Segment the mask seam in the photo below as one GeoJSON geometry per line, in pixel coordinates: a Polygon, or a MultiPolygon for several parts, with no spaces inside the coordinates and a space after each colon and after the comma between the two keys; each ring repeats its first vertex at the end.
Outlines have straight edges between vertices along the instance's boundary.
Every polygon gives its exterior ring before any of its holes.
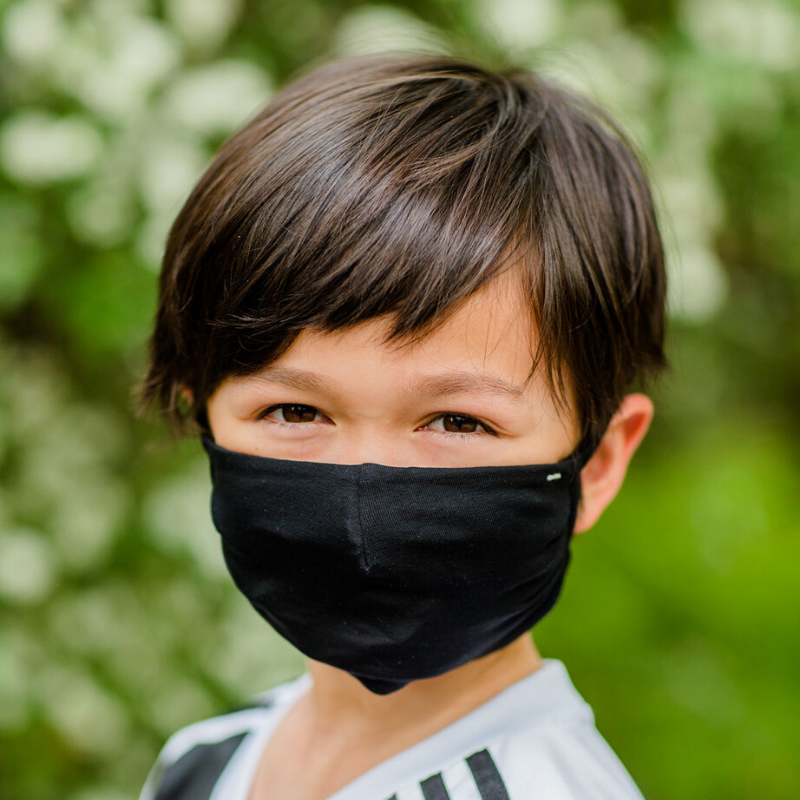
{"type": "Polygon", "coordinates": [[[359,465],[357,480],[357,503],[359,535],[361,540],[362,559],[364,570],[370,571],[370,563],[365,534],[365,530],[362,512],[362,474],[364,465],[359,465]]]}

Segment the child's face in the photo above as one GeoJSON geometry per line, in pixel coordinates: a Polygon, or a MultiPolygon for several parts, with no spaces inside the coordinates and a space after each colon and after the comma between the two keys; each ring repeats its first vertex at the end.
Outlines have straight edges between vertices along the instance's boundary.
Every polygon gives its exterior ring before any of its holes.
{"type": "Polygon", "coordinates": [[[345,464],[374,463],[396,466],[445,466],[512,465],[556,462],[568,455],[577,444],[579,427],[573,411],[558,409],[545,381],[538,373],[529,381],[536,336],[512,270],[479,291],[431,335],[414,345],[380,343],[391,322],[383,317],[339,333],[304,332],[281,358],[257,374],[225,380],[208,401],[208,420],[216,442],[229,450],[276,458],[345,464]]]}

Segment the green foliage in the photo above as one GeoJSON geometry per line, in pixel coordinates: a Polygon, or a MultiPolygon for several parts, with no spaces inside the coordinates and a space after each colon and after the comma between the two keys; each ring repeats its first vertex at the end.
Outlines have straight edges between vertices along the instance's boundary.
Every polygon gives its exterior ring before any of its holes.
{"type": "Polygon", "coordinates": [[[162,430],[133,416],[132,388],[141,377],[161,249],[170,222],[216,146],[296,70],[317,58],[382,49],[425,48],[531,64],[595,97],[621,119],[644,150],[661,204],[670,253],[672,372],[657,391],[658,419],[618,499],[595,530],[578,538],[564,597],[535,634],[542,652],[565,660],[577,686],[595,708],[599,726],[649,798],[786,798],[800,785],[794,739],[800,700],[797,672],[800,540],[795,501],[800,493],[800,225],[800,10],[787,0],[618,0],[411,0],[374,4],[353,0],[118,0],[5,0],[0,6],[0,784],[4,800],[112,800],[135,797],[161,743],[175,729],[300,672],[303,661],[247,608],[226,575],[208,515],[208,469],[196,442],[159,446],[162,430]]]}

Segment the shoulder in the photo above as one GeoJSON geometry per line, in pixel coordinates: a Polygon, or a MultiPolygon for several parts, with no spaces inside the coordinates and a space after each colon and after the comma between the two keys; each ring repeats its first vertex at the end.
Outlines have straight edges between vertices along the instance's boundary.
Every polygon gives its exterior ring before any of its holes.
{"type": "Polygon", "coordinates": [[[585,722],[576,724],[555,724],[515,734],[488,747],[487,752],[496,763],[498,773],[506,784],[510,800],[525,800],[530,797],[545,800],[642,800],[642,796],[630,775],[594,725],[585,722]]]}
{"type": "Polygon", "coordinates": [[[277,721],[288,704],[306,687],[307,675],[258,695],[246,704],[227,713],[194,723],[176,732],[165,743],[147,779],[139,800],[204,800],[210,798],[223,773],[233,765],[234,757],[240,754],[248,737],[267,730],[277,721]]]}
{"type": "Polygon", "coordinates": [[[642,800],[642,796],[633,780],[615,753],[597,729],[593,712],[574,686],[563,663],[549,658],[538,685],[532,680],[529,687],[529,704],[520,697],[520,706],[531,711],[528,724],[519,725],[506,735],[494,740],[486,750],[496,762],[498,770],[509,788],[509,796],[513,799],[540,798],[544,800],[642,800]]]}
{"type": "Polygon", "coordinates": [[[463,757],[451,761],[443,768],[416,782],[403,785],[389,800],[416,800],[421,796],[427,800],[473,800],[479,796],[482,800],[643,800],[642,796],[628,773],[604,741],[577,731],[542,730],[537,733],[517,734],[494,742],[463,757]]]}
{"type": "MultiPolygon", "coordinates": [[[[408,784],[405,788],[410,792],[422,790],[423,797],[456,800],[479,797],[483,800],[644,800],[635,783],[616,755],[597,729],[592,711],[574,687],[563,664],[555,659],[547,659],[543,669],[504,692],[480,711],[480,737],[460,743],[465,746],[456,758],[450,757],[420,782],[418,790],[408,784]]],[[[404,792],[399,791],[396,800],[405,800],[404,792]]]]}

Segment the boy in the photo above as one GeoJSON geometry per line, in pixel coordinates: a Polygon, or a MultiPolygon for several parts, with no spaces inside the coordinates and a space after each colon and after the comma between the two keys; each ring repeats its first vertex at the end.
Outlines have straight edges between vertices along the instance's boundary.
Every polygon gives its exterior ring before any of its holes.
{"type": "Polygon", "coordinates": [[[595,727],[590,708],[577,693],[560,661],[540,658],[528,631],[554,605],[565,577],[571,536],[592,526],[620,488],[629,462],[654,413],[646,395],[625,393],[632,382],[663,367],[664,273],[661,244],[647,182],[624,137],[597,108],[527,72],[500,74],[442,56],[335,62],[293,83],[224,145],[174,222],[166,249],[144,398],[201,433],[213,474],[212,511],[233,580],[261,615],[310,658],[306,675],[259,697],[252,707],[190,726],[169,739],[145,787],[142,800],[411,800],[547,800],[642,797],[595,727]]]}

